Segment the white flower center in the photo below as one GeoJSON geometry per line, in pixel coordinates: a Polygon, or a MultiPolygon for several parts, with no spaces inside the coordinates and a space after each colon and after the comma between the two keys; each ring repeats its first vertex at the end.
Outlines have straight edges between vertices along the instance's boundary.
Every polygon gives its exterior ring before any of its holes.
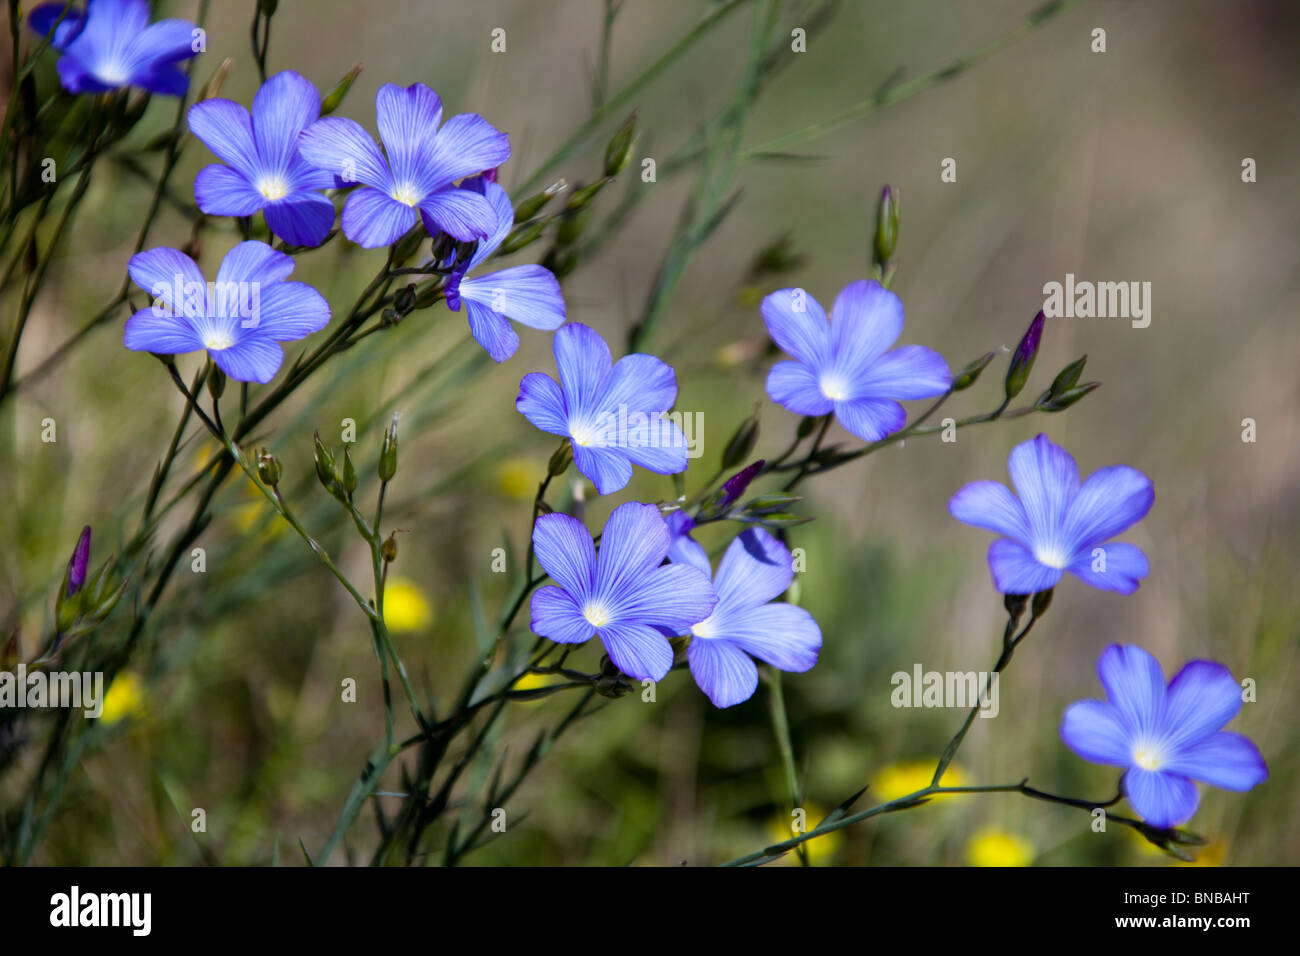
{"type": "Polygon", "coordinates": [[[711,615],[710,618],[696,624],[691,628],[691,633],[696,637],[704,639],[710,639],[716,637],[716,628],[711,615]]]}
{"type": "Polygon", "coordinates": [[[273,201],[284,198],[289,193],[289,186],[283,176],[276,175],[263,178],[257,184],[258,191],[267,199],[273,201]]]}
{"type": "Polygon", "coordinates": [[[610,614],[609,610],[605,605],[598,602],[592,602],[583,608],[583,615],[587,622],[594,627],[602,627],[608,624],[610,620],[610,614]]]}
{"type": "Polygon", "coordinates": [[[1041,564],[1054,569],[1063,570],[1069,566],[1070,562],[1069,556],[1057,545],[1046,545],[1035,548],[1033,553],[1036,560],[1041,564]]]}
{"type": "Polygon", "coordinates": [[[111,86],[119,86],[125,84],[128,79],[128,71],[120,61],[112,60],[101,64],[95,72],[98,79],[106,85],[111,86]]]}
{"type": "Polygon", "coordinates": [[[392,198],[399,202],[411,207],[415,207],[420,202],[422,198],[415,186],[409,183],[399,185],[395,185],[391,194],[392,198]]]}
{"type": "Polygon", "coordinates": [[[589,446],[596,442],[600,436],[599,430],[593,424],[586,422],[570,422],[569,427],[571,439],[577,444],[584,447],[589,446]]]}
{"type": "Polygon", "coordinates": [[[833,401],[843,401],[848,399],[850,394],[848,382],[840,374],[829,372],[821,376],[819,383],[820,390],[825,397],[833,401]]]}
{"type": "Polygon", "coordinates": [[[1147,742],[1140,742],[1133,748],[1132,759],[1138,767],[1150,771],[1158,770],[1165,761],[1164,754],[1155,746],[1147,742]]]}
{"type": "Polygon", "coordinates": [[[227,349],[234,344],[231,336],[228,332],[220,330],[216,330],[206,334],[203,340],[205,348],[212,351],[227,349]]]}

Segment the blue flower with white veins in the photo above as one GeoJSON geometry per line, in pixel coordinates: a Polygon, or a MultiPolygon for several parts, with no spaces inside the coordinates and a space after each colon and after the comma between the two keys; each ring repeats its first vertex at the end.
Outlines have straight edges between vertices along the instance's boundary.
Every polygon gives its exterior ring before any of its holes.
{"type": "MultiPolygon", "coordinates": [[[[755,657],[782,671],[806,672],[816,664],[823,639],[817,623],[803,607],[775,600],[789,588],[793,578],[792,553],[764,528],[748,528],[731,541],[712,580],[718,602],[709,616],[692,625],[687,657],[694,680],[716,707],[725,708],[749,699],[756,689],[758,678],[755,657]]],[[[711,570],[704,549],[689,538],[689,526],[678,519],[672,560],[709,574],[711,570]]]]}
{"type": "Polygon", "coordinates": [[[105,92],[135,86],[156,94],[183,96],[188,90],[188,76],[178,64],[196,55],[197,27],[182,19],[164,19],[151,24],[148,0],[88,0],[84,13],[64,3],[39,4],[29,15],[28,25],[43,37],[53,32],[50,45],[63,54],[55,66],[63,88],[73,94],[105,92]]]}
{"type": "Polygon", "coordinates": [[[531,597],[531,626],[535,633],[558,643],[584,643],[594,635],[600,638],[610,659],[621,672],[639,680],[660,680],[671,670],[674,655],[669,638],[708,616],[717,602],[707,574],[687,565],[663,563],[669,547],[669,530],[656,505],[628,502],[615,509],[604,526],[598,554],[591,536],[580,521],[563,513],[542,514],[534,525],[533,544],[538,563],[557,584],[540,587],[531,597]]]}
{"type": "Polygon", "coordinates": [[[298,152],[298,135],[320,117],[321,99],[314,85],[294,71],[282,71],[266,81],[254,96],[252,111],[228,99],[212,98],[192,105],[187,113],[190,130],[227,164],[211,164],[199,171],[193,188],[198,206],[205,214],[238,217],[263,212],[269,230],[293,246],[319,246],[333,225],[336,212],[332,201],[320,191],[340,185],[332,174],[309,163],[298,152]]]}
{"type": "Polygon", "coordinates": [[[876,441],[902,428],[907,416],[899,401],[937,396],[947,391],[952,378],[944,357],[927,347],[912,345],[889,349],[901,334],[904,322],[902,301],[876,281],[857,280],[841,290],[829,318],[819,303],[802,289],[783,289],[766,296],[760,308],[772,340],[795,360],[780,361],[770,371],[766,386],[770,399],[798,415],[818,417],[833,413],[844,428],[864,441],[876,441]]]}
{"type": "Polygon", "coordinates": [[[664,476],[686,470],[689,444],[679,424],[662,416],[675,403],[677,387],[673,368],[652,355],[633,353],[614,363],[608,346],[595,331],[580,323],[567,323],[555,335],[552,343],[559,374],[559,383],[543,373],[530,373],[522,379],[515,406],[538,429],[571,439],[575,465],[603,495],[621,490],[631,480],[633,463],[664,476]]]}

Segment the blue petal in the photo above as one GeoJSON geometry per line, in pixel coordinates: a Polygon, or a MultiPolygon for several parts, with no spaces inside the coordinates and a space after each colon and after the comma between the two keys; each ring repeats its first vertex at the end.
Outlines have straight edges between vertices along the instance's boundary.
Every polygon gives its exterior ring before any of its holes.
{"type": "Polygon", "coordinates": [[[696,683],[717,708],[726,708],[750,699],[757,687],[758,678],[756,665],[744,651],[724,641],[695,638],[689,645],[687,655],[692,675],[696,683]]]}
{"type": "Polygon", "coordinates": [[[393,244],[415,225],[418,219],[414,209],[373,188],[360,188],[349,197],[342,213],[341,223],[344,234],[351,240],[365,248],[380,248],[393,244]]]}
{"type": "Polygon", "coordinates": [[[1149,574],[1149,563],[1143,551],[1131,544],[1114,542],[1080,553],[1067,569],[1091,586],[1124,594],[1130,594],[1137,590],[1140,582],[1149,574]],[[1092,569],[1095,562],[1099,564],[1104,557],[1104,571],[1092,569]],[[1094,558],[1093,550],[1103,552],[1094,558]]]}
{"type": "Polygon", "coordinates": [[[1001,483],[984,480],[967,484],[949,501],[948,510],[958,520],[1023,542],[1029,539],[1028,522],[1020,501],[1001,483]]]}
{"type": "Polygon", "coordinates": [[[595,331],[579,323],[568,323],[557,331],[553,340],[553,349],[568,411],[571,418],[587,416],[605,410],[598,403],[604,391],[606,379],[612,369],[612,358],[607,344],[595,331]]]}
{"type": "Polygon", "coordinates": [[[248,335],[229,348],[210,351],[211,359],[233,380],[266,384],[274,377],[283,360],[283,350],[276,340],[260,335],[248,335]]]}
{"type": "Polygon", "coordinates": [[[458,288],[461,299],[480,303],[494,311],[531,328],[548,331],[558,328],[565,323],[566,311],[559,284],[549,270],[537,265],[520,265],[497,271],[481,277],[463,279],[458,288]]]}
{"type": "Polygon", "coordinates": [[[617,413],[621,406],[628,411],[653,412],[668,411],[676,401],[677,387],[675,371],[671,366],[654,356],[641,353],[635,353],[623,357],[614,364],[605,384],[605,391],[600,403],[602,410],[617,413]]]}
{"type": "Polygon", "coordinates": [[[536,427],[552,434],[567,436],[569,432],[568,417],[563,394],[558,383],[543,373],[533,372],[525,375],[520,384],[520,391],[516,401],[516,408],[536,427]]]}
{"type": "Polygon", "coordinates": [[[1246,737],[1232,732],[1218,732],[1183,749],[1162,768],[1169,773],[1183,775],[1226,790],[1244,792],[1268,778],[1267,767],[1257,747],[1246,737]]]}
{"type": "Polygon", "coordinates": [[[329,305],[322,295],[312,287],[302,282],[283,282],[261,288],[259,306],[255,328],[260,329],[262,333],[280,342],[297,340],[322,329],[328,324],[331,314],[329,305]]]}
{"type": "Polygon", "coordinates": [[[1065,712],[1060,729],[1060,735],[1068,747],[1081,757],[1095,763],[1127,767],[1132,765],[1132,740],[1118,712],[1111,704],[1096,700],[1074,702],[1065,712]]]}
{"type": "Polygon", "coordinates": [[[688,468],[689,442],[680,426],[673,420],[659,413],[630,412],[626,415],[616,415],[617,429],[617,447],[632,463],[657,474],[668,475],[681,473],[688,468]]]}
{"type": "Polygon", "coordinates": [[[249,240],[238,243],[228,251],[218,269],[217,283],[257,283],[261,286],[269,286],[286,280],[296,266],[292,257],[274,249],[266,243],[255,240],[249,240]]]}
{"type": "Polygon", "coordinates": [[[213,98],[192,105],[186,114],[190,131],[206,145],[213,153],[238,172],[251,184],[255,182],[261,170],[253,135],[250,115],[244,107],[227,99],[213,98]]]}
{"type": "Polygon", "coordinates": [[[189,76],[184,70],[172,63],[156,63],[132,77],[132,84],[155,94],[181,97],[187,94],[189,85],[189,76]]]}
{"type": "Polygon", "coordinates": [[[393,188],[393,181],[387,163],[372,139],[360,125],[352,120],[339,117],[325,117],[311,124],[300,136],[298,142],[299,152],[306,161],[339,177],[347,183],[359,183],[381,190],[387,195],[393,188]]]}
{"type": "Polygon", "coordinates": [[[1131,768],[1124,775],[1122,785],[1127,798],[1139,816],[1151,825],[1162,829],[1176,826],[1189,820],[1195,813],[1199,803],[1199,795],[1194,784],[1188,778],[1161,771],[1150,771],[1139,768],[1131,768]]]}
{"type": "Polygon", "coordinates": [[[837,297],[831,313],[831,334],[834,366],[849,378],[857,378],[878,360],[900,335],[904,324],[903,306],[899,297],[874,280],[858,280],[848,284],[837,297]]]}
{"type": "MultiPolygon", "coordinates": [[[[632,570],[615,586],[600,592],[612,602],[617,600],[615,623],[636,622],[682,634],[693,625],[708,618],[717,601],[707,574],[687,564],[669,564],[637,572],[632,570]]],[[[602,536],[602,553],[606,546],[602,536]]]]}
{"type": "Polygon", "coordinates": [[[797,361],[782,361],[775,364],[769,373],[766,384],[767,393],[772,401],[799,415],[818,417],[828,414],[834,409],[834,403],[821,390],[816,373],[809,366],[797,361]]]}
{"type": "Polygon", "coordinates": [[[381,86],[376,97],[376,110],[378,127],[392,170],[394,183],[412,189],[422,195],[442,185],[430,180],[426,182],[425,171],[431,160],[434,142],[442,114],[442,103],[437,93],[423,83],[416,83],[404,88],[391,84],[381,86]]]}
{"type": "Polygon", "coordinates": [[[1008,468],[1026,513],[1034,547],[1044,547],[1067,557],[1073,554],[1063,529],[1071,502],[1079,488],[1079,473],[1074,459],[1063,449],[1051,443],[1044,434],[1016,446],[1009,457],[1008,468]]]}
{"type": "Polygon", "coordinates": [[[695,526],[693,521],[685,511],[674,511],[665,518],[670,534],[670,543],[667,558],[674,563],[686,564],[694,567],[711,577],[712,569],[705,549],[690,537],[689,531],[695,526]]]}
{"type": "Polygon", "coordinates": [[[647,573],[661,563],[666,555],[669,543],[668,528],[657,506],[635,502],[627,502],[612,511],[603,528],[597,565],[594,592],[604,600],[614,603],[621,599],[622,592],[635,590],[647,573]]]}
{"type": "Polygon", "coordinates": [[[485,349],[493,360],[499,363],[511,357],[517,349],[519,342],[518,336],[506,318],[484,305],[472,300],[465,299],[465,307],[471,334],[477,343],[485,349]]]}
{"type": "Polygon", "coordinates": [[[1154,502],[1154,491],[1151,479],[1129,466],[1117,465],[1098,470],[1085,481],[1073,499],[1066,517],[1064,535],[1072,550],[1089,549],[1116,536],[1139,521],[1148,513],[1154,502]]]}
{"type": "MultiPolygon", "coordinates": [[[[499,166],[508,160],[510,155],[509,138],[477,114],[460,114],[450,118],[437,133],[421,174],[433,185],[429,188],[441,188],[465,177],[499,166]]],[[[484,235],[490,233],[495,222],[491,220],[484,235]]]]}
{"type": "Polygon", "coordinates": [[[1040,563],[1022,544],[1003,537],[991,543],[988,552],[988,561],[995,585],[1002,594],[1027,595],[1050,589],[1058,583],[1063,571],[1040,563]]]}
{"type": "Polygon", "coordinates": [[[757,607],[719,610],[709,622],[716,628],[717,637],[728,641],[782,671],[803,673],[816,664],[822,643],[822,634],[814,618],[803,608],[787,603],[775,602],[757,607]]]}
{"type": "Polygon", "coordinates": [[[129,65],[132,76],[137,76],[148,72],[154,66],[175,63],[195,56],[199,52],[194,49],[195,24],[175,17],[154,22],[133,35],[124,48],[123,59],[129,65]]]}
{"type": "Polygon", "coordinates": [[[720,605],[730,610],[761,605],[777,598],[789,588],[793,578],[792,558],[788,548],[766,530],[759,528],[750,528],[743,531],[732,540],[719,565],[714,584],[720,605]]]}
{"type": "Polygon", "coordinates": [[[69,4],[58,2],[49,2],[33,8],[28,18],[28,24],[31,29],[43,37],[50,33],[53,28],[57,31],[51,41],[51,45],[54,49],[61,50],[76,37],[85,24],[85,16],[69,4]],[[59,16],[66,7],[67,13],[60,22],[59,16]]]}
{"type": "Polygon", "coordinates": [[[783,351],[818,370],[823,370],[829,365],[831,357],[830,336],[831,332],[829,320],[819,303],[804,290],[788,288],[774,292],[763,299],[760,309],[770,336],[783,351]]]}
{"type": "Polygon", "coordinates": [[[1170,682],[1167,689],[1164,722],[1164,737],[1173,747],[1178,748],[1194,743],[1213,734],[1234,718],[1242,709],[1242,688],[1233,678],[1228,668],[1217,662],[1205,660],[1194,660],[1186,664],[1170,682]]]}
{"type": "MultiPolygon", "coordinates": [[[[465,267],[466,272],[470,272],[492,255],[512,230],[514,225],[514,211],[508,194],[504,188],[495,183],[484,183],[480,176],[471,181],[483,190],[483,194],[491,206],[496,217],[496,226],[478,245],[473,255],[465,267]]],[[[466,187],[467,183],[462,183],[462,187],[466,187]]]]}
{"type": "Polygon", "coordinates": [[[588,640],[595,634],[595,630],[583,615],[580,608],[571,596],[559,587],[549,584],[535,591],[531,599],[531,627],[534,633],[558,643],[582,643],[588,640]]]}
{"type": "Polygon", "coordinates": [[[902,428],[906,421],[906,412],[897,402],[877,399],[858,399],[860,400],[834,402],[836,418],[845,429],[865,441],[877,441],[902,428]]]}
{"type": "Polygon", "coordinates": [[[212,164],[200,170],[194,181],[194,194],[198,206],[205,214],[223,216],[250,216],[262,209],[266,201],[263,195],[251,186],[243,174],[228,165],[212,164]]]}
{"type": "Polygon", "coordinates": [[[888,351],[852,380],[850,384],[854,398],[916,399],[937,396],[947,391],[951,383],[951,374],[945,359],[938,353],[924,346],[909,345],[888,351]]]}
{"type": "Polygon", "coordinates": [[[124,332],[124,344],[126,348],[138,351],[147,351],[162,354],[182,354],[203,349],[203,345],[190,323],[183,318],[164,312],[158,315],[152,305],[137,312],[126,321],[124,332]]]}
{"type": "Polygon", "coordinates": [[[179,312],[184,309],[185,284],[196,283],[206,288],[206,279],[191,258],[178,250],[164,247],[158,247],[133,255],[128,264],[128,271],[133,281],[154,299],[162,302],[179,312]],[[179,283],[182,301],[176,303],[174,291],[179,283]]]}
{"type": "Polygon", "coordinates": [[[669,640],[651,626],[633,623],[610,625],[600,628],[598,634],[611,660],[621,672],[638,680],[661,681],[671,668],[674,656],[669,640]]]}
{"type": "Polygon", "coordinates": [[[335,209],[331,200],[319,193],[300,192],[290,198],[267,204],[264,209],[264,215],[269,229],[277,236],[294,246],[313,247],[324,241],[334,223],[335,209]]]}
{"type": "Polygon", "coordinates": [[[450,188],[444,188],[427,195],[419,204],[420,215],[427,231],[432,235],[445,232],[458,240],[466,242],[484,238],[494,230],[496,223],[495,213],[485,198],[469,190],[450,188]]]}
{"type": "Polygon", "coordinates": [[[263,84],[255,95],[252,108],[252,123],[254,137],[262,164],[265,170],[279,172],[286,171],[297,152],[299,134],[319,118],[321,105],[320,95],[314,85],[299,74],[289,69],[274,75],[263,84]]]}
{"type": "Polygon", "coordinates": [[[1166,686],[1159,662],[1142,648],[1132,645],[1111,645],[1102,653],[1097,666],[1098,674],[1109,699],[1133,739],[1144,737],[1157,738],[1160,734],[1166,702],[1166,686]]]}
{"type": "Polygon", "coordinates": [[[546,573],[578,602],[584,602],[590,596],[595,578],[596,552],[591,536],[582,523],[575,518],[557,512],[540,516],[535,523],[532,538],[536,558],[546,573]]]}
{"type": "Polygon", "coordinates": [[[633,471],[632,465],[623,450],[580,445],[574,441],[573,446],[574,463],[579,472],[593,482],[599,494],[604,495],[619,491],[630,482],[633,471]]]}

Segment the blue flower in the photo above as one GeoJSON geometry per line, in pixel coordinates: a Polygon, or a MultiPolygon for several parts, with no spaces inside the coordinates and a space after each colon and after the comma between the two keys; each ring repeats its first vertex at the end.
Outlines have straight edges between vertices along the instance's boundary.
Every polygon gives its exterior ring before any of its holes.
{"type": "Polygon", "coordinates": [[[298,147],[309,162],[341,177],[343,181],[363,184],[349,197],[342,214],[342,227],[346,237],[368,249],[393,244],[421,218],[430,234],[445,232],[461,242],[486,238],[498,224],[490,202],[473,190],[455,188],[454,182],[503,164],[510,156],[509,138],[477,114],[455,115],[440,127],[443,106],[436,92],[419,83],[403,88],[388,84],[381,87],[376,98],[377,121],[385,152],[381,152],[363,128],[352,120],[334,117],[319,119],[302,133],[298,147]]]}
{"type": "MultiPolygon", "coordinates": [[[[804,672],[815,666],[822,643],[821,631],[809,612],[795,605],[774,600],[788,589],[793,579],[792,557],[788,549],[765,529],[749,528],[732,540],[712,581],[718,602],[710,615],[690,627],[692,638],[686,654],[694,680],[718,708],[726,708],[751,698],[757,686],[758,676],[754,656],[783,671],[804,672]]],[[[683,532],[674,540],[674,560],[708,574],[711,570],[703,549],[683,532]]],[[[686,527],[679,519],[678,530],[686,527]]]]}
{"type": "Polygon", "coordinates": [[[135,313],[126,321],[124,343],[128,349],[164,354],[181,354],[206,349],[217,366],[234,380],[266,383],[274,377],[284,357],[280,342],[297,340],[325,327],[330,317],[329,305],[317,290],[303,283],[286,281],[294,267],[294,259],[261,242],[247,241],[235,245],[222,260],[215,283],[207,283],[194,261],[179,250],[158,247],[132,256],[127,267],[132,279],[152,296],[153,304],[135,313]]]}
{"type": "Polygon", "coordinates": [[[687,440],[679,424],[662,416],[677,399],[674,369],[651,354],[629,354],[613,364],[608,346],[595,331],[579,323],[568,323],[554,335],[553,348],[559,373],[559,383],[542,373],[530,373],[523,378],[515,406],[540,430],[571,438],[575,464],[580,472],[592,481],[601,495],[619,491],[631,480],[633,463],[658,474],[675,474],[687,469],[687,440]]]}
{"type": "Polygon", "coordinates": [[[460,311],[463,302],[472,335],[496,362],[502,362],[515,353],[520,339],[507,320],[512,319],[532,328],[551,331],[563,325],[566,315],[566,306],[557,280],[550,271],[538,265],[518,265],[471,279],[468,274],[493,254],[514,226],[514,212],[507,192],[485,175],[467,180],[461,187],[484,195],[493,208],[496,224],[491,234],[479,243],[471,258],[456,267],[446,286],[447,304],[454,311],[460,311]]]}
{"type": "Polygon", "coordinates": [[[679,634],[694,622],[708,617],[716,602],[707,574],[686,565],[662,564],[669,546],[669,531],[656,505],[628,502],[613,510],[602,531],[599,553],[581,521],[557,512],[538,517],[533,533],[534,552],[540,564],[557,584],[540,587],[531,598],[531,626],[535,633],[559,643],[582,643],[598,635],[611,661],[624,673],[639,680],[661,680],[672,667],[674,654],[667,635],[679,634]]]}
{"type": "Polygon", "coordinates": [[[284,71],[268,79],[255,94],[251,115],[243,106],[227,99],[209,99],[192,105],[188,112],[189,129],[228,165],[212,164],[199,171],[193,188],[198,206],[205,214],[225,216],[250,216],[262,210],[269,230],[296,247],[320,245],[334,223],[335,210],[332,201],[318,191],[336,186],[335,177],[303,160],[297,148],[299,133],[319,118],[321,103],[318,91],[307,79],[292,71],[284,71]]]}
{"type": "Polygon", "coordinates": [[[63,88],[72,93],[97,93],[135,86],[158,94],[181,96],[188,91],[188,76],[177,64],[196,55],[197,27],[188,21],[172,18],[149,24],[150,10],[148,0],[88,0],[84,14],[63,3],[47,3],[34,8],[28,19],[29,27],[43,36],[54,30],[50,45],[62,53],[56,68],[63,88]],[[58,21],[66,6],[68,12],[58,21]]]}
{"type": "Polygon", "coordinates": [[[1031,594],[1053,588],[1067,570],[1092,586],[1125,594],[1133,593],[1150,570],[1146,555],[1133,544],[1107,542],[1141,520],[1152,507],[1155,492],[1149,477],[1123,464],[1100,469],[1081,484],[1074,457],[1041,435],[1014,448],[1007,465],[1020,498],[996,481],[976,481],[965,486],[949,501],[949,512],[960,521],[1004,535],[990,544],[988,560],[997,589],[1006,594],[1031,594]]]}
{"type": "Polygon", "coordinates": [[[911,345],[889,350],[902,332],[904,317],[901,300],[875,281],[853,281],[839,293],[829,319],[820,304],[802,289],[782,289],[767,296],[760,307],[770,336],[794,361],[777,362],[766,381],[769,398],[796,414],[816,417],[834,413],[841,425],[862,440],[876,441],[903,427],[907,415],[897,400],[926,398],[946,392],[952,377],[943,356],[928,348],[911,345]]]}
{"type": "Polygon", "coordinates": [[[1096,763],[1127,768],[1122,780],[1122,789],[1136,812],[1148,823],[1161,829],[1175,826],[1193,817],[1200,799],[1193,780],[1231,791],[1246,791],[1268,778],[1268,770],[1255,744],[1243,735],[1219,730],[1237,715],[1242,706],[1241,687],[1221,663],[1203,660],[1189,662],[1166,686],[1159,661],[1140,647],[1112,645],[1104,651],[1096,667],[1109,702],[1087,700],[1074,703],[1065,712],[1060,730],[1064,742],[1079,756],[1096,763]]]}

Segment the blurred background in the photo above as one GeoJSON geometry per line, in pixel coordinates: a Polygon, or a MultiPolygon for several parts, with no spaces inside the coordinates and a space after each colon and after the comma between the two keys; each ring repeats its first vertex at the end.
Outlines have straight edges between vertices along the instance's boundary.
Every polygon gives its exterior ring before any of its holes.
{"type": "MultiPolygon", "coordinates": [[[[1049,319],[1027,399],[1079,354],[1103,387],[1069,410],[907,441],[807,483],[790,544],[806,552],[800,599],[823,627],[820,665],[783,681],[809,824],[866,784],[859,808],[921,787],[962,712],[892,708],[890,675],[899,670],[989,670],[1005,617],[984,561],[990,535],[954,522],[945,503],[968,480],[1006,479],[1007,452],[1041,430],[1074,453],[1084,474],[1121,462],[1150,474],[1158,492],[1152,514],[1125,537],[1147,551],[1153,572],[1133,597],[1098,592],[1069,577],[1001,683],[1000,716],[976,722],[946,782],[1031,784],[1100,801],[1114,793],[1116,773],[1074,757],[1056,733],[1065,706],[1101,694],[1094,661],[1109,642],[1140,643],[1172,673],[1192,658],[1213,657],[1259,689],[1230,728],[1255,739],[1272,777],[1248,795],[1208,790],[1190,828],[1208,837],[1205,864],[1288,864],[1300,861],[1296,752],[1300,428],[1296,422],[1300,240],[1298,6],[1284,2],[1083,2],[963,70],[820,136],[765,150],[771,142],[969,56],[1027,23],[1032,1],[784,4],[777,39],[806,28],[807,51],[773,58],[743,125],[734,170],[671,162],[726,108],[745,72],[752,16],[742,3],[540,181],[597,177],[605,142],[634,107],[640,134],[632,166],[598,198],[565,291],[569,317],[601,331],[616,353],[653,299],[659,316],[645,347],[677,367],[680,411],[703,413],[702,450],[685,478],[690,493],[712,474],[731,431],[760,405],[759,458],[784,449],[798,419],[765,400],[766,340],[756,303],[775,287],[801,285],[828,307],[843,284],[869,274],[876,197],[885,182],[901,191],[902,225],[894,286],[908,312],[903,341],[938,348],[955,370],[990,349],[1014,348],[1052,280],[1151,282],[1150,327],[1110,318],[1049,319]],[[656,277],[691,200],[720,203],[739,191],[735,206],[692,252],[671,295],[656,297],[656,277]],[[782,240],[781,270],[754,270],[757,255],[782,240]],[[655,184],[636,175],[645,157],[659,166],[655,184]],[[943,159],[956,160],[956,182],[940,181],[943,159]],[[1242,182],[1243,159],[1256,160],[1257,182],[1242,182]],[[1105,29],[1106,52],[1092,53],[1093,29],[1105,29]]],[[[44,864],[302,863],[298,843],[320,846],[384,724],[367,626],[344,592],[238,475],[224,485],[203,538],[207,573],[177,572],[80,763],[34,861],[44,864]],[[207,833],[190,832],[191,809],[206,809],[207,833]],[[340,681],[356,679],[358,702],[340,701],[340,681]]],[[[511,598],[517,579],[491,570],[493,548],[523,554],[533,494],[555,444],[514,411],[518,380],[529,370],[553,371],[549,336],[522,328],[519,354],[496,367],[468,339],[464,317],[438,305],[343,354],[267,422],[257,437],[283,460],[288,500],[349,573],[365,581],[370,558],[313,478],[311,430],[338,448],[341,420],[355,418],[365,502],[384,424],[401,412],[401,461],[384,524],[403,530],[387,613],[417,690],[445,705],[479,652],[475,637],[511,598]]],[[[467,859],[470,864],[712,864],[789,836],[789,797],[762,687],[748,703],[720,712],[678,671],[647,705],[635,694],[611,702],[567,732],[507,804],[509,829],[467,859]]],[[[500,179],[513,192],[592,112],[606,6],[597,0],[477,2],[281,0],[271,36],[268,70],[296,69],[327,91],[358,61],[366,67],[339,111],[374,131],[373,96],[382,83],[428,82],[452,113],[475,111],[511,135],[514,152],[500,179]],[[491,51],[493,29],[505,29],[506,52],[491,51]]],[[[94,526],[94,566],[135,532],[144,492],[182,406],[156,361],[121,347],[122,312],[0,409],[5,448],[0,466],[0,622],[32,646],[50,627],[53,596],[82,525],[94,526]],[[40,442],[45,417],[57,419],[58,443],[40,442]]],[[[811,844],[814,864],[1175,864],[1125,828],[1095,835],[1082,812],[1010,795],[960,796],[858,825],[811,844]]],[[[112,298],[152,188],[123,167],[98,171],[21,344],[20,378],[112,298]]],[[[626,0],[611,29],[606,96],[612,96],[700,23],[708,3],[626,0]]],[[[253,3],[213,3],[195,85],[232,57],[222,95],[249,104],[258,82],[248,40],[253,3]]],[[[342,240],[300,258],[294,277],[318,286],[340,315],[384,260],[342,240]]],[[[519,756],[574,703],[563,694],[513,706],[494,743],[519,756]]],[[[593,529],[618,502],[674,498],[672,481],[641,472],[613,501],[572,486],[593,529]]],[[[944,410],[958,418],[998,406],[1003,357],[944,410]]],[[[4,806],[19,800],[46,725],[33,720],[33,745],[0,778],[4,806]]],[[[333,860],[366,861],[377,837],[365,811],[333,860]]],[[[184,203],[208,150],[190,140],[170,185],[184,203]]],[[[236,233],[219,221],[203,233],[201,263],[211,275],[236,233]]],[[[168,203],[150,244],[184,246],[191,226],[168,203]]],[[[144,143],[174,122],[173,102],[156,98],[132,139],[144,143]]],[[[186,443],[172,491],[213,452],[200,434],[186,443]]],[[[592,641],[570,663],[594,671],[601,652],[592,641]]],[[[189,512],[180,508],[159,531],[159,553],[189,512]]],[[[197,4],[172,2],[159,12],[194,19],[197,4]]],[[[100,641],[130,614],[131,589],[100,641]]],[[[511,639],[530,644],[525,613],[511,639]]],[[[395,768],[382,790],[403,789],[395,768]]]]}

